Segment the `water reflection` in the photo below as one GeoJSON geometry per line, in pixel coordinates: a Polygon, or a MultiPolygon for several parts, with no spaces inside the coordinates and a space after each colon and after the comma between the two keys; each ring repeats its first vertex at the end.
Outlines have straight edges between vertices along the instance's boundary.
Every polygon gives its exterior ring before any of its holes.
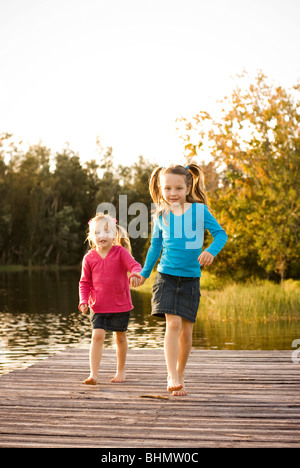
{"type": "Polygon", "coordinates": [[[210,320],[206,317],[201,316],[201,305],[200,308],[194,330],[193,342],[196,348],[209,349],[259,350],[287,350],[291,348],[293,337],[300,337],[300,320],[295,320],[291,321],[283,319],[281,320],[262,322],[250,322],[236,321],[210,320]]]}
{"type": "MultiPolygon", "coordinates": [[[[91,329],[88,315],[84,316],[78,311],[78,283],[80,272],[28,272],[0,273],[0,374],[18,368],[27,366],[69,346],[86,348],[90,345],[91,329]]],[[[135,308],[130,319],[128,335],[129,348],[155,348],[163,346],[164,330],[164,322],[157,323],[157,320],[150,315],[151,294],[143,294],[133,291],[132,295],[135,308]]],[[[115,347],[112,333],[108,332],[105,341],[105,347],[115,347]]]]}
{"type": "MultiPolygon", "coordinates": [[[[71,271],[69,272],[29,272],[0,273],[0,374],[18,368],[27,366],[69,346],[86,348],[90,345],[91,330],[88,316],[83,316],[78,310],[78,283],[80,272],[71,271]]],[[[261,323],[245,323],[241,321],[232,321],[212,320],[201,315],[201,306],[194,329],[193,347],[204,349],[290,349],[293,340],[300,337],[300,321],[280,321],[261,323]]],[[[128,334],[129,348],[163,348],[165,321],[151,316],[151,295],[134,290],[131,294],[135,308],[131,316],[128,334]]],[[[114,347],[113,333],[107,333],[105,347],[114,347]]]]}

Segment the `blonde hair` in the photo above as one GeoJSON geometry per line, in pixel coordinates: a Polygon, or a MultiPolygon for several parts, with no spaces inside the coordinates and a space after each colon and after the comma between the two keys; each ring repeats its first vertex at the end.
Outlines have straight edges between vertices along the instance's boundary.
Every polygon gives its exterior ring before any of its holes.
{"type": "Polygon", "coordinates": [[[128,233],[127,234],[126,230],[117,224],[117,220],[111,217],[110,215],[102,213],[97,213],[96,216],[89,221],[89,231],[86,239],[89,243],[90,248],[95,248],[96,246],[94,242],[94,236],[96,228],[99,223],[107,224],[114,234],[115,238],[113,244],[116,245],[120,245],[126,249],[131,255],[132,252],[131,245],[128,233]]]}
{"type": "Polygon", "coordinates": [[[185,179],[186,185],[191,188],[189,193],[186,198],[187,203],[201,203],[208,205],[207,197],[204,190],[204,173],[200,166],[193,163],[185,167],[181,165],[171,165],[165,168],[161,167],[156,168],[151,174],[149,184],[149,188],[152,199],[156,206],[155,216],[159,216],[163,213],[167,213],[169,208],[163,197],[161,189],[160,180],[161,175],[168,174],[174,174],[183,176],[185,179]]]}

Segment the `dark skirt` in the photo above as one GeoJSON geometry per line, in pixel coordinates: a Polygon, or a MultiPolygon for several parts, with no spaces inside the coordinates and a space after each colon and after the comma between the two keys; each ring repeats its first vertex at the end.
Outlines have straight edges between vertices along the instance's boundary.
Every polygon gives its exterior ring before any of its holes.
{"type": "Polygon", "coordinates": [[[158,272],[153,286],[152,303],[152,315],[156,316],[163,317],[167,314],[177,315],[191,322],[195,323],[200,300],[200,278],[182,277],[174,276],[158,272]]]}
{"type": "Polygon", "coordinates": [[[90,318],[91,324],[93,329],[101,329],[109,331],[119,332],[123,332],[127,331],[129,321],[130,317],[130,312],[112,313],[95,313],[91,311],[90,314],[90,318]]]}

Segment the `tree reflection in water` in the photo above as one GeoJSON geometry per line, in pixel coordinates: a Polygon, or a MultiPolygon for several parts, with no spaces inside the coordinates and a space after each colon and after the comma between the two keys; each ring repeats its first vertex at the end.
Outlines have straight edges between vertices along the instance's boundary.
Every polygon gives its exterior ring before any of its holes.
{"type": "MultiPolygon", "coordinates": [[[[78,284],[80,273],[75,271],[55,272],[36,271],[31,273],[25,272],[0,272],[0,374],[8,372],[17,368],[27,367],[35,362],[64,349],[69,346],[85,348],[89,347],[91,336],[91,328],[88,315],[84,316],[78,311],[78,284]]],[[[129,348],[158,347],[163,347],[164,331],[164,322],[151,317],[151,295],[132,290],[132,297],[135,308],[132,312],[128,332],[128,340],[129,348]]],[[[108,331],[105,343],[105,347],[115,347],[113,334],[108,331]]]]}

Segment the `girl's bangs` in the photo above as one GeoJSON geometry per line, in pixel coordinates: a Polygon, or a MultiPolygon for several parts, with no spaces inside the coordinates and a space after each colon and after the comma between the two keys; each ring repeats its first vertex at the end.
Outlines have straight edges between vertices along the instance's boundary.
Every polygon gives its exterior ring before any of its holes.
{"type": "Polygon", "coordinates": [[[112,218],[108,216],[104,216],[104,217],[97,220],[96,218],[95,220],[94,231],[99,225],[102,227],[106,228],[106,224],[108,229],[115,233],[116,231],[116,224],[112,218]]]}

